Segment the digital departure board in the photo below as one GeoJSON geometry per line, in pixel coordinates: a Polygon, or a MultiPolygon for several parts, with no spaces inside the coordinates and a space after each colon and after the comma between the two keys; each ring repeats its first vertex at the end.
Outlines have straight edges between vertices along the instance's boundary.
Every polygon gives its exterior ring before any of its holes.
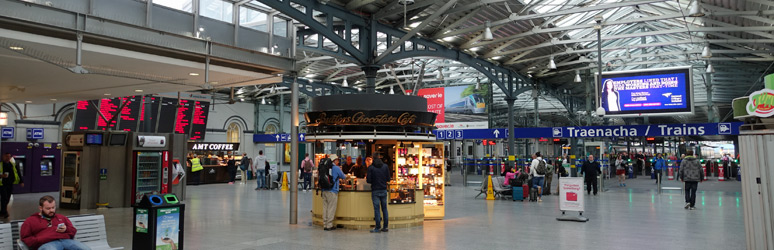
{"type": "Polygon", "coordinates": [[[191,121],[193,114],[194,108],[193,101],[181,99],[179,100],[180,104],[177,110],[177,116],[175,128],[175,133],[180,134],[189,134],[190,131],[191,121]]]}
{"type": "Polygon", "coordinates": [[[177,114],[176,109],[177,111],[177,98],[161,98],[159,115],[157,116],[158,120],[157,133],[173,133],[176,124],[175,122],[177,114]]]}
{"type": "Polygon", "coordinates": [[[131,96],[129,97],[121,97],[120,99],[122,103],[125,103],[119,114],[119,130],[126,131],[137,131],[137,126],[139,125],[138,118],[139,120],[140,108],[142,103],[143,97],[141,96],[131,96]]]}
{"type": "Polygon", "coordinates": [[[190,140],[204,140],[206,132],[206,126],[208,118],[209,108],[209,102],[195,101],[194,104],[194,109],[193,118],[191,122],[191,127],[190,140]]]}
{"type": "Polygon", "coordinates": [[[112,130],[116,127],[117,119],[113,119],[118,113],[118,108],[120,107],[121,101],[119,98],[111,98],[109,99],[100,99],[100,105],[99,110],[102,115],[98,115],[97,120],[97,130],[112,130]]]}
{"type": "Polygon", "coordinates": [[[87,101],[77,101],[75,110],[73,125],[73,130],[80,131],[94,129],[96,124],[97,112],[96,107],[92,106],[98,102],[94,101],[95,102],[87,101]]]}
{"type": "Polygon", "coordinates": [[[156,132],[156,122],[158,117],[158,113],[160,101],[159,97],[146,96],[143,100],[140,106],[140,115],[139,119],[140,123],[139,130],[137,131],[143,132],[147,132],[152,133],[156,132]],[[145,120],[149,118],[148,122],[145,120]],[[144,112],[150,112],[147,114],[144,112]],[[148,108],[145,107],[148,106],[148,108]]]}

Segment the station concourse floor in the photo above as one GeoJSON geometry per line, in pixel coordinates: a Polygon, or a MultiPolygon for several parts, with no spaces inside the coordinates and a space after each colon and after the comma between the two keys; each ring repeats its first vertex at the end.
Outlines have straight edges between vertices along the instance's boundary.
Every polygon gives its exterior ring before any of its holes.
{"type": "MultiPolygon", "coordinates": [[[[509,200],[487,201],[481,197],[474,199],[478,185],[463,186],[458,173],[451,178],[453,186],[447,187],[446,216],[444,220],[426,221],[422,227],[403,229],[392,229],[387,233],[372,234],[365,230],[352,230],[340,229],[328,232],[317,226],[311,226],[311,203],[313,192],[299,192],[298,225],[289,225],[289,191],[254,191],[255,181],[250,181],[246,184],[213,184],[188,187],[185,212],[184,249],[198,250],[219,249],[466,249],[702,249],[745,249],[745,237],[740,183],[736,181],[720,182],[713,180],[699,184],[696,210],[684,210],[684,197],[678,189],[658,194],[653,180],[641,177],[627,180],[627,187],[618,187],[614,179],[608,179],[609,190],[596,196],[586,197],[587,223],[558,221],[558,196],[545,196],[542,203],[516,202],[509,200]]],[[[112,208],[100,210],[58,210],[64,215],[94,213],[105,215],[108,239],[111,246],[132,249],[132,208],[112,208]]],[[[37,210],[37,202],[42,193],[14,195],[14,200],[10,207],[11,220],[22,220],[37,210]]],[[[681,181],[665,181],[665,186],[680,186],[681,181]]],[[[369,203],[362,209],[373,210],[369,203]]]]}

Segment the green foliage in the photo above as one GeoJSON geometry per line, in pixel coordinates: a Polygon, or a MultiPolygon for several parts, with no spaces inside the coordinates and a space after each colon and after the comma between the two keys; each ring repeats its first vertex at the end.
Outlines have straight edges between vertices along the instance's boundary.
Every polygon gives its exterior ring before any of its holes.
{"type": "Polygon", "coordinates": [[[475,84],[469,85],[466,89],[462,91],[460,97],[464,97],[473,94],[477,94],[481,96],[482,98],[487,99],[489,98],[489,91],[490,89],[489,84],[486,84],[482,83],[481,85],[480,83],[480,87],[477,91],[475,88],[475,84]]]}

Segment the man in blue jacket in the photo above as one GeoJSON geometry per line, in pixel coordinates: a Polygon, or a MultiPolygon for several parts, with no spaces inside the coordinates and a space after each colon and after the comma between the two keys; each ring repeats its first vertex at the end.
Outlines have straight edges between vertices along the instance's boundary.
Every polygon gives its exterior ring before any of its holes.
{"type": "Polygon", "coordinates": [[[659,153],[654,160],[654,167],[656,175],[656,184],[660,183],[662,180],[662,174],[664,169],[666,169],[666,162],[663,158],[661,153],[659,153]]]}
{"type": "Polygon", "coordinates": [[[323,203],[323,214],[324,230],[327,231],[335,230],[336,227],[333,223],[337,206],[339,187],[340,180],[346,179],[346,176],[338,165],[340,164],[340,160],[336,154],[331,154],[329,157],[332,162],[333,163],[329,173],[333,182],[332,189],[323,189],[322,195],[323,203]]]}
{"type": "Polygon", "coordinates": [[[375,226],[371,233],[388,232],[388,224],[387,195],[387,183],[390,181],[391,177],[389,169],[386,164],[383,163],[378,154],[375,154],[373,158],[368,156],[366,159],[366,165],[368,165],[366,180],[371,185],[372,195],[372,199],[374,210],[375,226]],[[383,217],[384,221],[383,225],[380,225],[381,217],[383,217]],[[380,208],[383,216],[380,217],[380,208]]]}

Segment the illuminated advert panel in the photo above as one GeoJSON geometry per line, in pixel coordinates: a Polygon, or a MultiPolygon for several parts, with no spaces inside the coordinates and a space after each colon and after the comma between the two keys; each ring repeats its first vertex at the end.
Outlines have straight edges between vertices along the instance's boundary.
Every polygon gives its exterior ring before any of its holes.
{"type": "Polygon", "coordinates": [[[660,115],[693,114],[693,94],[691,68],[687,67],[648,69],[631,71],[603,72],[601,85],[596,86],[598,107],[604,108],[606,116],[637,116],[660,115]]]}

